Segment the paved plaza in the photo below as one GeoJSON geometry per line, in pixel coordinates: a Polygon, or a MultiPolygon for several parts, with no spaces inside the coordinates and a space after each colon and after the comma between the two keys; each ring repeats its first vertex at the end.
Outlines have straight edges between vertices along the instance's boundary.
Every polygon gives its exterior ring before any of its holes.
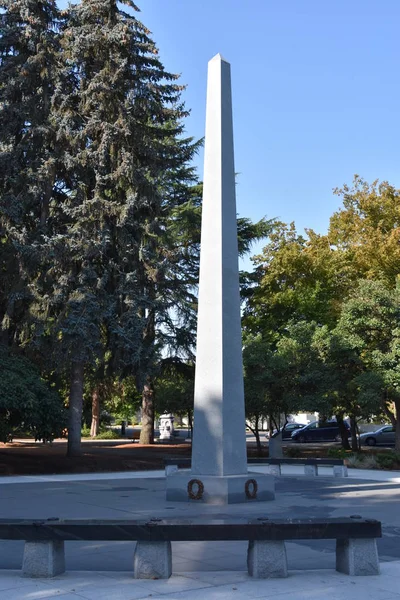
{"type": "MultiPolygon", "coordinates": [[[[247,576],[246,561],[247,542],[176,542],[172,544],[174,576],[169,580],[134,580],[132,576],[132,560],[135,542],[66,542],[66,573],[53,579],[43,580],[23,579],[19,573],[22,563],[23,541],[0,541],[1,568],[0,575],[0,598],[7,600],[37,600],[42,598],[131,600],[145,598],[191,599],[269,598],[290,596],[293,600],[307,598],[314,599],[371,598],[383,600],[400,597],[400,473],[350,470],[348,478],[332,478],[331,469],[321,468],[319,477],[305,477],[299,467],[284,466],[283,477],[276,479],[276,499],[270,502],[217,506],[166,502],[165,497],[165,479],[164,472],[97,474],[25,477],[5,477],[0,480],[0,509],[3,518],[126,518],[177,517],[188,518],[193,515],[268,517],[337,517],[358,514],[364,517],[382,520],[383,538],[377,542],[383,575],[376,577],[351,577],[335,572],[335,540],[308,540],[287,543],[289,575],[288,579],[256,580],[247,576]]],[[[251,470],[263,471],[264,467],[255,467],[251,470]]]]}

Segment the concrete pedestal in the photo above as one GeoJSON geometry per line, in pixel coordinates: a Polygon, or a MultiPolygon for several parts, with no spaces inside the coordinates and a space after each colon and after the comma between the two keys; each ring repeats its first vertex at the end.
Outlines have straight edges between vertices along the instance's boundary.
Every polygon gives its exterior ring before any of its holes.
{"type": "Polygon", "coordinates": [[[160,418],[159,433],[160,431],[159,441],[163,443],[172,441],[174,438],[174,416],[171,414],[163,414],[160,418]]]}
{"type": "Polygon", "coordinates": [[[318,466],[316,465],[305,465],[304,467],[304,471],[305,475],[312,476],[317,476],[318,474],[318,466]]]}
{"type": "Polygon", "coordinates": [[[167,501],[178,501],[200,503],[219,504],[217,505],[273,500],[275,496],[275,484],[273,476],[251,472],[245,474],[221,476],[205,475],[197,475],[187,470],[183,470],[170,474],[166,479],[166,495],[167,501]]]}
{"type": "Polygon", "coordinates": [[[52,577],[65,572],[64,541],[33,541],[31,542],[25,542],[22,571],[23,577],[43,578],[52,577]]]}
{"type": "Polygon", "coordinates": [[[380,569],[378,553],[375,539],[345,539],[343,540],[337,540],[336,547],[336,570],[343,573],[353,576],[380,575],[380,569]]]}
{"type": "Polygon", "coordinates": [[[133,564],[134,568],[134,578],[139,579],[166,579],[170,577],[172,573],[172,562],[171,541],[166,541],[156,542],[138,541],[136,545],[133,564]]]}
{"type": "Polygon", "coordinates": [[[335,466],[333,467],[333,471],[334,477],[348,477],[348,469],[346,465],[342,465],[344,466],[335,466]]]}
{"type": "Polygon", "coordinates": [[[274,475],[276,477],[280,477],[281,475],[281,466],[282,465],[278,464],[267,465],[267,471],[270,475],[274,475]]]}
{"type": "Polygon", "coordinates": [[[285,542],[277,540],[260,540],[256,541],[252,540],[249,543],[247,561],[249,575],[255,578],[259,578],[263,579],[270,578],[284,578],[288,576],[287,560],[285,542]]]}

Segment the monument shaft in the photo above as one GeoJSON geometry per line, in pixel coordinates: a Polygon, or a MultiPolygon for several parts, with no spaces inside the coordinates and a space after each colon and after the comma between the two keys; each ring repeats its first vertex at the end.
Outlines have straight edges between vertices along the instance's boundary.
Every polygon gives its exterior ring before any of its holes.
{"type": "Polygon", "coordinates": [[[248,472],[247,468],[240,307],[233,134],[230,65],[218,55],[208,63],[208,77],[201,242],[198,323],[194,415],[191,470],[174,470],[166,476],[166,501],[222,505],[274,499],[274,477],[269,475],[248,472]]]}
{"type": "Polygon", "coordinates": [[[202,217],[200,271],[194,414],[194,435],[192,449],[192,473],[202,475],[234,475],[247,473],[240,306],[234,158],[230,64],[217,55],[208,64],[208,79],[202,217]]]}

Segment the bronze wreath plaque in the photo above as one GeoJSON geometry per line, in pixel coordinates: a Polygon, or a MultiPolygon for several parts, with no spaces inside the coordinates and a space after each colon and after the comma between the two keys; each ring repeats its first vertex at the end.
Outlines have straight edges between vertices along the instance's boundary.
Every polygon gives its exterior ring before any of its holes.
{"type": "Polygon", "coordinates": [[[245,492],[247,499],[256,499],[257,497],[258,485],[256,480],[254,479],[250,479],[246,481],[245,486],[245,492]]]}
{"type": "Polygon", "coordinates": [[[193,479],[188,482],[187,489],[188,495],[190,499],[194,500],[198,500],[202,499],[204,490],[204,485],[202,481],[198,479],[193,479]],[[194,486],[197,486],[197,491],[194,491],[194,486]]]}

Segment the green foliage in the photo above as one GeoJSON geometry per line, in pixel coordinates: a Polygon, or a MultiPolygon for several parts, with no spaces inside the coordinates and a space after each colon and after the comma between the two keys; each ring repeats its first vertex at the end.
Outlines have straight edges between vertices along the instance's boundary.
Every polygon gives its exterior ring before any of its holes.
{"type": "Polygon", "coordinates": [[[165,359],[162,363],[162,367],[160,375],[155,380],[155,390],[157,406],[157,412],[160,414],[167,412],[182,416],[192,414],[194,402],[194,365],[183,362],[182,361],[165,359]]]}
{"type": "MultiPolygon", "coordinates": [[[[129,420],[139,405],[141,389],[145,409],[142,433],[149,438],[153,421],[153,386],[159,411],[192,412],[193,374],[200,241],[201,189],[190,162],[200,145],[184,135],[185,109],[176,75],[165,70],[148,30],[137,18],[137,7],[129,0],[121,2],[134,10],[126,13],[116,0],[84,0],[60,14],[54,0],[2,0],[0,19],[0,336],[7,348],[30,357],[44,373],[59,377],[67,389],[73,373],[69,403],[77,420],[67,428],[79,443],[83,390],[88,401],[97,388],[102,404],[120,420],[129,420]]],[[[395,287],[400,278],[400,192],[386,182],[369,185],[356,175],[353,185],[335,191],[343,200],[343,208],[332,216],[328,234],[297,233],[295,226],[263,219],[256,224],[245,218],[238,218],[239,253],[248,252],[253,241],[269,237],[252,274],[242,274],[245,336],[244,343],[246,414],[253,421],[301,410],[351,416],[353,426],[357,418],[383,415],[396,425],[400,414],[400,288],[395,287]]],[[[61,402],[32,366],[4,351],[0,358],[7,370],[2,380],[0,439],[7,440],[21,424],[39,438],[52,439],[63,422],[61,402]]]]}
{"type": "MultiPolygon", "coordinates": [[[[140,407],[141,400],[141,396],[136,387],[135,381],[133,377],[126,377],[121,381],[118,379],[111,379],[108,383],[101,388],[101,392],[102,404],[109,415],[112,415],[116,422],[120,422],[123,420],[127,422],[131,422],[135,418],[135,414],[140,407]]],[[[107,423],[107,419],[103,419],[103,412],[100,415],[100,423],[105,425],[111,423],[107,423]]]]}
{"type": "Polygon", "coordinates": [[[360,282],[353,294],[343,306],[339,324],[340,330],[344,332],[352,346],[359,351],[364,350],[368,352],[367,360],[372,366],[381,360],[381,356],[390,352],[397,335],[400,323],[400,289],[389,290],[382,281],[370,281],[366,280],[360,282]]]}
{"type": "Polygon", "coordinates": [[[384,453],[377,453],[375,456],[377,462],[380,467],[384,469],[395,469],[399,468],[400,464],[400,454],[393,452],[386,452],[384,453]]]}
{"type": "MultiPolygon", "coordinates": [[[[101,439],[107,440],[108,439],[119,439],[120,437],[120,433],[112,429],[106,429],[102,427],[97,435],[93,438],[92,439],[96,440],[101,439]]],[[[90,430],[91,429],[84,425],[81,430],[81,436],[84,438],[91,438],[90,431],[90,430]]]]}
{"type": "Polygon", "coordinates": [[[38,440],[51,441],[56,437],[60,436],[65,426],[65,412],[61,398],[49,386],[40,376],[39,371],[27,359],[9,354],[3,346],[0,350],[0,370],[1,374],[0,381],[0,441],[5,442],[9,441],[17,430],[21,427],[32,435],[38,440]]]}
{"type": "Polygon", "coordinates": [[[378,463],[376,459],[376,455],[371,454],[357,453],[351,453],[347,458],[347,464],[350,468],[371,469],[378,469],[378,463]]]}
{"type": "MultiPolygon", "coordinates": [[[[375,398],[376,414],[383,410],[395,426],[400,415],[400,371],[399,367],[400,351],[400,289],[388,289],[382,281],[373,281],[365,280],[360,282],[358,287],[350,298],[344,303],[337,329],[358,357],[363,366],[363,373],[356,380],[359,393],[359,401],[370,402],[375,398]]],[[[396,439],[396,449],[400,450],[400,439],[396,439]]]]}
{"type": "Polygon", "coordinates": [[[315,324],[300,323],[288,325],[285,335],[280,338],[276,345],[269,340],[264,340],[261,335],[255,336],[250,335],[245,336],[243,355],[244,367],[244,383],[246,416],[248,424],[252,423],[252,428],[257,431],[263,419],[269,419],[273,427],[279,429],[280,416],[298,412],[302,408],[320,406],[322,395],[323,367],[311,345],[312,336],[315,328],[315,324]]]}
{"type": "MultiPolygon", "coordinates": [[[[78,454],[83,392],[90,396],[97,387],[103,403],[114,405],[114,413],[126,419],[138,401],[122,391],[120,402],[112,390],[113,382],[134,378],[137,389],[150,389],[162,354],[193,361],[196,323],[196,288],[198,276],[201,205],[201,189],[191,162],[200,144],[185,136],[184,123],[187,112],[181,100],[182,87],[176,75],[165,70],[148,29],[137,19],[138,9],[131,0],[82,0],[60,13],[54,0],[5,0],[1,3],[0,80],[0,320],[6,345],[24,348],[44,371],[51,371],[70,384],[70,402],[69,452],[78,454]],[[88,392],[83,380],[89,376],[92,385],[88,392]],[[131,12],[122,10],[121,4],[131,7],[131,12]]],[[[256,224],[245,218],[238,219],[239,252],[248,252],[252,242],[267,235],[272,225],[264,218],[256,224]]],[[[149,401],[143,432],[152,425],[153,407],[149,401]]]]}
{"type": "Polygon", "coordinates": [[[273,416],[278,417],[283,408],[283,401],[279,402],[282,395],[281,393],[279,400],[273,397],[272,387],[275,383],[273,369],[273,355],[269,344],[263,341],[260,335],[258,336],[248,336],[246,340],[243,352],[244,372],[244,385],[246,417],[247,421],[253,422],[257,430],[262,418],[267,418],[274,412],[273,416]]]}
{"type": "Polygon", "coordinates": [[[84,424],[84,425],[81,430],[81,437],[86,438],[90,438],[90,428],[88,427],[84,424]]]}
{"type": "Polygon", "coordinates": [[[289,446],[285,448],[284,454],[289,458],[300,458],[302,453],[301,449],[296,446],[289,446]]]}
{"type": "Polygon", "coordinates": [[[51,100],[59,74],[57,29],[60,24],[60,16],[54,0],[35,2],[31,0],[3,0],[1,4],[0,25],[1,29],[0,44],[0,266],[1,272],[0,295],[0,323],[6,332],[2,341],[8,345],[16,345],[30,337],[29,325],[31,318],[29,311],[33,298],[31,286],[40,273],[41,247],[43,237],[47,232],[46,226],[51,204],[55,204],[62,193],[56,182],[57,145],[55,132],[50,122],[51,100]]]}
{"type": "Polygon", "coordinates": [[[183,296],[188,284],[173,276],[176,254],[173,240],[168,237],[168,223],[173,209],[189,200],[189,187],[195,180],[194,170],[189,164],[198,146],[183,135],[186,111],[180,98],[183,87],[177,83],[177,76],[164,69],[148,30],[136,17],[137,9],[130,0],[122,2],[134,9],[132,14],[121,10],[116,0],[85,0],[64,11],[62,27],[57,31],[59,16],[53,0],[38,3],[26,0],[5,3],[2,64],[0,68],[1,114],[5,121],[16,114],[19,120],[10,124],[11,136],[4,126],[4,141],[14,158],[4,165],[4,185],[0,189],[1,242],[7,256],[6,270],[10,278],[0,299],[1,320],[9,338],[19,343],[22,336],[12,325],[20,322],[26,339],[40,351],[44,364],[72,376],[70,403],[76,421],[68,423],[69,437],[75,439],[73,452],[78,452],[84,373],[103,362],[117,376],[135,375],[139,387],[146,381],[158,356],[156,330],[178,298],[183,296]],[[16,299],[23,304],[23,312],[15,311],[16,299]],[[23,131],[31,126],[35,134],[23,131]],[[25,207],[20,198],[30,201],[25,207]]]}
{"type": "Polygon", "coordinates": [[[347,458],[349,455],[349,451],[343,448],[335,448],[331,447],[333,448],[329,448],[327,452],[327,456],[331,458],[347,458]]]}
{"type": "Polygon", "coordinates": [[[251,281],[257,285],[248,291],[249,300],[245,310],[245,326],[254,332],[262,331],[264,338],[270,337],[275,342],[284,331],[288,322],[302,320],[331,325],[335,323],[342,297],[350,285],[351,281],[342,253],[333,248],[328,237],[315,234],[312,230],[307,230],[308,238],[298,234],[293,223],[289,225],[277,222],[269,236],[269,242],[264,248],[262,254],[254,258],[256,269],[251,281]]]}
{"type": "Polygon", "coordinates": [[[370,185],[360,177],[355,175],[352,187],[346,185],[341,189],[336,189],[335,193],[343,200],[343,208],[333,215],[330,221],[329,236],[331,243],[345,255],[348,268],[360,278],[366,278],[376,280],[383,280],[388,287],[394,287],[400,272],[400,230],[399,226],[400,212],[400,190],[397,190],[387,182],[380,183],[376,181],[370,185]]]}
{"type": "MultiPolygon", "coordinates": [[[[277,223],[262,254],[255,258],[256,270],[249,282],[247,301],[244,312],[245,338],[261,336],[264,344],[270,344],[264,358],[259,358],[260,373],[270,367],[279,354],[288,373],[288,383],[284,396],[289,407],[291,395],[301,410],[318,410],[324,414],[349,415],[354,431],[357,419],[386,416],[395,426],[400,412],[400,332],[399,292],[395,283],[400,280],[399,229],[400,218],[398,201],[400,192],[387,183],[369,185],[356,175],[353,187],[346,186],[336,192],[343,200],[343,208],[332,216],[328,236],[319,236],[309,229],[304,236],[297,234],[294,224],[277,223]]],[[[396,447],[400,450],[400,438],[396,447]]]]}
{"type": "Polygon", "coordinates": [[[261,335],[255,336],[249,335],[245,336],[243,356],[245,373],[245,398],[247,419],[251,421],[269,417],[278,428],[280,414],[288,415],[302,410],[313,411],[318,410],[329,415],[331,411],[328,395],[327,371],[314,341],[318,328],[316,324],[301,321],[297,323],[288,323],[285,330],[276,343],[263,339],[261,335]]]}
{"type": "Polygon", "coordinates": [[[109,429],[108,430],[104,430],[99,432],[97,436],[93,439],[99,440],[107,440],[118,439],[120,438],[120,434],[116,431],[109,429]]]}

